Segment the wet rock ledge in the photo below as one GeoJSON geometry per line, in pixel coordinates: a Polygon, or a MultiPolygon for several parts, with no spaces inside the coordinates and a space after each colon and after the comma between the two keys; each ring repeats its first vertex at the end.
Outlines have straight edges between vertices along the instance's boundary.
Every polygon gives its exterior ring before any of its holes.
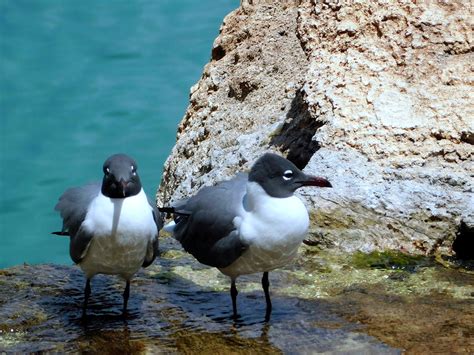
{"type": "Polygon", "coordinates": [[[46,352],[155,353],[315,353],[362,353],[395,354],[404,350],[408,353],[472,353],[474,349],[474,265],[460,264],[453,259],[440,259],[389,252],[338,254],[310,246],[303,247],[296,263],[288,268],[270,273],[271,290],[274,307],[271,322],[264,323],[265,302],[260,284],[260,275],[238,278],[240,318],[237,322],[232,321],[228,279],[215,270],[202,266],[181,250],[175,241],[164,237],[161,258],[155,264],[139,273],[132,283],[129,313],[124,319],[121,314],[123,283],[113,277],[99,276],[93,280],[89,311],[86,321],[81,320],[84,278],[78,267],[52,265],[20,266],[0,270],[0,353],[46,352]]]}

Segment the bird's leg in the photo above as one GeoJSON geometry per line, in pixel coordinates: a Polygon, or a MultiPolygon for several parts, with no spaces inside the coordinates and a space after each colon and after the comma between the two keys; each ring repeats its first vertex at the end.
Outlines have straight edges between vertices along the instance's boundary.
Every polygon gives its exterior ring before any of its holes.
{"type": "Polygon", "coordinates": [[[88,278],[86,282],[86,283],[84,291],[84,297],[83,310],[82,317],[84,318],[86,317],[86,313],[88,302],[89,297],[91,293],[90,279],[88,278]]]}
{"type": "Polygon", "coordinates": [[[237,304],[236,302],[238,293],[235,282],[235,279],[232,279],[231,284],[230,294],[231,294],[233,310],[233,317],[236,318],[238,317],[237,312],[237,304]]]}
{"type": "Polygon", "coordinates": [[[262,282],[262,286],[265,294],[266,304],[266,309],[265,320],[267,323],[270,319],[270,317],[272,310],[272,305],[269,292],[269,281],[268,277],[269,275],[268,271],[263,273],[262,282]]]}
{"type": "Polygon", "coordinates": [[[123,295],[124,302],[123,307],[123,315],[125,315],[127,311],[127,307],[130,291],[130,282],[128,279],[126,282],[126,286],[123,295]]]}

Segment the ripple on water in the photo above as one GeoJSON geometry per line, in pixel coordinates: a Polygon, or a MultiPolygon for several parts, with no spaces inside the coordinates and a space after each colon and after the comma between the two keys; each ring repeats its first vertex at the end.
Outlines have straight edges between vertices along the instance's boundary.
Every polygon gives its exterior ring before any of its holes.
{"type": "MultiPolygon", "coordinates": [[[[270,322],[264,322],[265,306],[263,292],[259,289],[241,292],[238,298],[240,318],[234,322],[231,317],[231,303],[228,291],[216,290],[198,285],[172,271],[176,264],[190,262],[185,258],[171,261],[162,259],[150,269],[139,273],[132,283],[128,317],[121,317],[122,297],[124,282],[113,277],[98,275],[92,282],[92,293],[86,323],[81,319],[84,279],[81,272],[76,268],[46,265],[31,267],[27,266],[10,269],[10,276],[1,276],[0,283],[21,278],[23,283],[0,291],[0,302],[10,307],[0,309],[0,317],[5,320],[0,326],[3,332],[9,327],[19,335],[16,340],[10,336],[8,342],[5,333],[0,336],[0,349],[11,351],[113,351],[119,349],[137,352],[142,351],[221,352],[247,352],[252,351],[265,353],[286,352],[347,352],[398,353],[398,350],[389,347],[369,336],[357,332],[352,325],[331,313],[323,300],[306,300],[279,295],[275,288],[273,299],[274,311],[270,322]]],[[[229,282],[223,277],[222,283],[229,282]]]]}

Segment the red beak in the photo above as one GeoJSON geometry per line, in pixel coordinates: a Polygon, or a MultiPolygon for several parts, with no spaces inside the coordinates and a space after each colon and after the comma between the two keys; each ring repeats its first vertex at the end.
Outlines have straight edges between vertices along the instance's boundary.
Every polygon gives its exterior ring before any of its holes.
{"type": "Polygon", "coordinates": [[[326,179],[321,177],[306,175],[307,179],[302,181],[301,182],[302,186],[310,186],[327,187],[331,188],[332,186],[330,182],[326,179]]]}

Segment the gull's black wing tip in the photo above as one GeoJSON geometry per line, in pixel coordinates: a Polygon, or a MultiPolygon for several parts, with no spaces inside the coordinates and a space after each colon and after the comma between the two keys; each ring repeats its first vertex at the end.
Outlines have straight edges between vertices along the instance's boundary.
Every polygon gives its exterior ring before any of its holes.
{"type": "Polygon", "coordinates": [[[62,231],[58,231],[56,232],[51,232],[51,234],[61,236],[70,236],[69,232],[62,231]]]}

